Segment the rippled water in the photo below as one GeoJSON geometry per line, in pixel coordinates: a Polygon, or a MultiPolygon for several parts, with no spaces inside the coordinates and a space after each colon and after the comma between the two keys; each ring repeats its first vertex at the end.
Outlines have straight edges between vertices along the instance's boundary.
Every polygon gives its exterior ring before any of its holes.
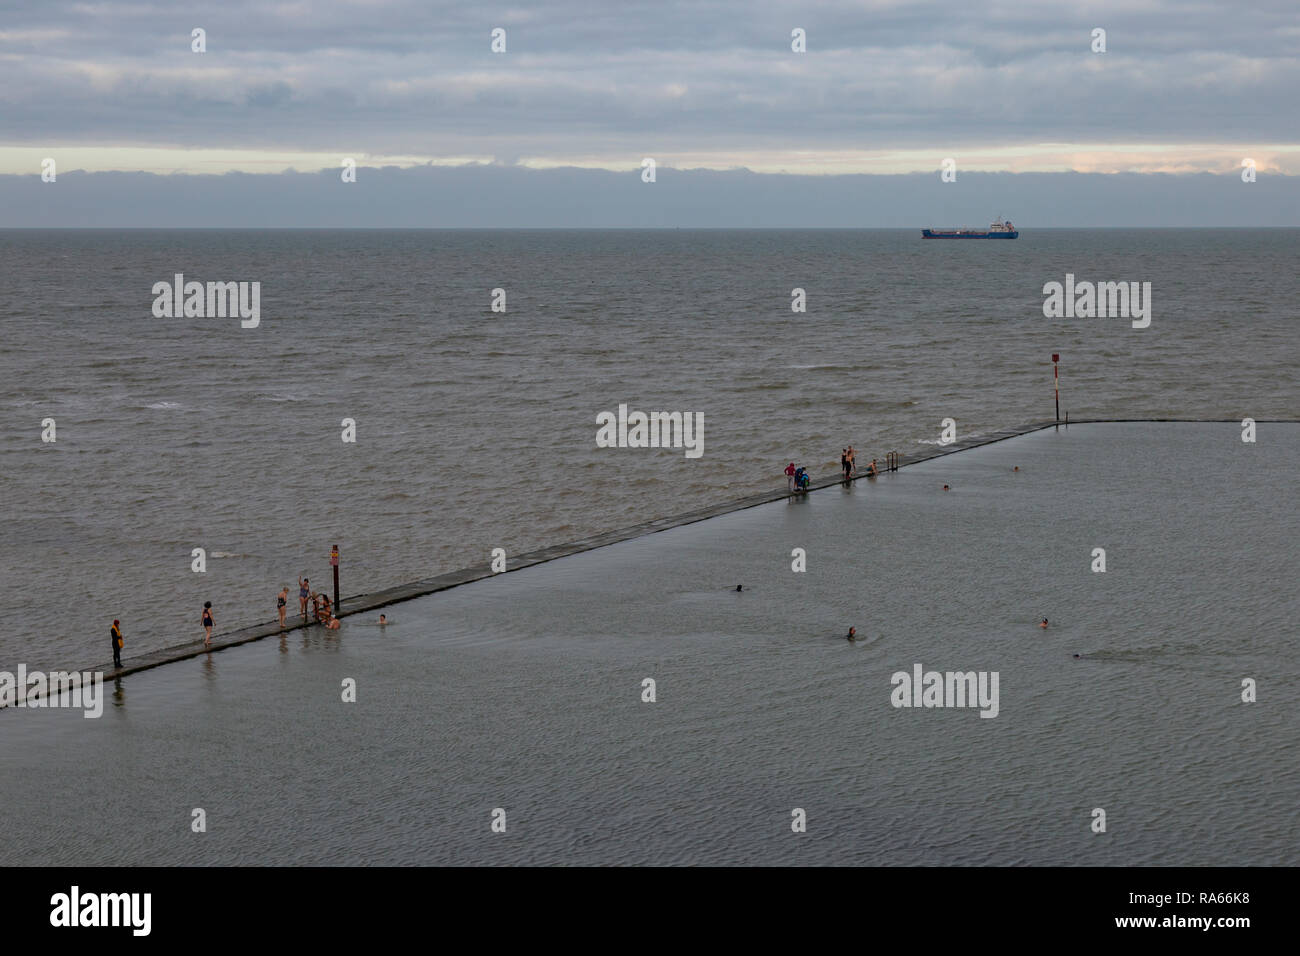
{"type": "Polygon", "coordinates": [[[781,469],[790,458],[832,470],[845,443],[870,457],[935,441],[942,418],[956,418],[962,436],[1052,416],[1050,353],[1062,352],[1062,408],[1074,416],[1297,417],[1296,231],[1028,231],[1014,243],[925,243],[915,231],[331,232],[0,232],[0,495],[6,503],[0,529],[0,667],[105,661],[108,623],[122,618],[130,655],[200,637],[199,607],[212,600],[219,630],[273,618],[276,593],[302,573],[323,584],[329,545],[341,544],[345,595],[482,562],[494,546],[515,553],[783,484],[781,469]],[[1044,319],[1041,286],[1072,271],[1081,279],[1152,281],[1155,301],[1151,328],[1133,331],[1126,319],[1044,319]],[[646,410],[701,411],[705,417],[705,455],[595,448],[595,415],[623,403],[646,410]],[[153,318],[151,286],[180,272],[191,279],[261,281],[261,327],[244,331],[235,319],[153,318]],[[808,314],[790,313],[793,287],[807,290],[808,314]],[[207,573],[190,571],[192,548],[207,548],[207,573]],[[491,289],[507,290],[507,313],[490,312],[491,289]],[[342,418],[357,420],[357,444],[340,441],[342,418]],[[57,420],[57,443],[41,444],[41,421],[57,420]]]}
{"type": "Polygon", "coordinates": [[[1290,504],[1300,457],[1300,425],[1262,426],[1257,445],[1242,444],[1237,425],[1075,425],[994,444],[865,481],[635,539],[391,607],[387,630],[350,617],[338,633],[298,632],[127,677],[98,721],[70,711],[12,710],[1,713],[0,863],[153,864],[268,863],[735,863],[1252,865],[1300,863],[1300,761],[1297,754],[1296,569],[1300,516],[1290,504]],[[975,710],[892,708],[891,675],[919,663],[927,669],[999,672],[999,716],[984,720],[975,710]],[[1258,681],[1258,703],[1241,703],[1241,680],[1258,681]],[[807,573],[790,571],[792,548],[807,549],[807,573]],[[206,810],[208,833],[189,832],[193,808],[206,810]],[[1106,548],[1107,573],[1091,572],[1093,547],[1106,548]],[[1093,808],[1107,811],[1107,833],[1090,832],[1093,808]],[[807,833],[791,832],[792,809],[807,811],[807,833]],[[357,703],[342,703],[340,686],[355,678],[357,703]],[[506,811],[506,833],[490,831],[493,809],[506,811]],[[656,702],[641,702],[644,678],[656,680],[656,702]],[[851,645],[841,637],[852,623],[865,640],[851,645]]]}

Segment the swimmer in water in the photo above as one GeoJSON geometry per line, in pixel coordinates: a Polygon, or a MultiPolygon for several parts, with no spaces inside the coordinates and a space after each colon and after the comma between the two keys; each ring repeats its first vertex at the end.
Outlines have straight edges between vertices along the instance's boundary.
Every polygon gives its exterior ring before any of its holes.
{"type": "Polygon", "coordinates": [[[1045,629],[1048,627],[1048,618],[1043,618],[1039,624],[1040,628],[1045,629]]]}
{"type": "Polygon", "coordinates": [[[942,489],[946,491],[950,490],[949,485],[945,484],[942,489]]]}
{"type": "Polygon", "coordinates": [[[738,584],[735,589],[736,592],[741,592],[743,589],[743,585],[738,584]]]}
{"type": "Polygon", "coordinates": [[[856,628],[851,626],[846,636],[846,640],[852,642],[856,641],[856,628]]]}
{"type": "Polygon", "coordinates": [[[379,626],[386,626],[388,622],[385,614],[380,614],[378,622],[379,626]]]}
{"type": "Polygon", "coordinates": [[[1018,472],[1019,470],[1018,466],[1016,466],[1012,468],[1014,472],[1018,472]]]}
{"type": "Polygon", "coordinates": [[[1072,655],[1074,659],[1080,659],[1081,655],[1077,653],[1075,653],[1072,655]]]}

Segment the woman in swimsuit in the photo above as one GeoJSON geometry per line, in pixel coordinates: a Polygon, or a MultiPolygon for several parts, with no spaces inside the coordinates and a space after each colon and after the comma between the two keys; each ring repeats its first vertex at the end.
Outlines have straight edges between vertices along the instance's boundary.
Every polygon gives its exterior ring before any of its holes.
{"type": "Polygon", "coordinates": [[[277,598],[277,608],[279,619],[279,625],[282,630],[286,625],[286,607],[289,590],[287,586],[282,589],[277,598]]]}
{"type": "Polygon", "coordinates": [[[310,592],[308,580],[304,577],[300,577],[299,581],[300,589],[299,595],[300,599],[300,609],[301,615],[305,621],[307,617],[307,605],[310,592]]]}
{"type": "Polygon", "coordinates": [[[212,628],[214,623],[211,607],[211,602],[205,602],[202,619],[202,623],[205,630],[205,646],[210,646],[212,628]]]}

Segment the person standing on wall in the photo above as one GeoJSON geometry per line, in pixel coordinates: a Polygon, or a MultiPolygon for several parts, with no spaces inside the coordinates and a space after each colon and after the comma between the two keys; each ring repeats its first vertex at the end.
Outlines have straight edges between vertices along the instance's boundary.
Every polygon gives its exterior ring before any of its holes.
{"type": "Polygon", "coordinates": [[[115,619],[110,630],[113,658],[115,667],[121,669],[122,665],[120,654],[124,642],[120,626],[120,621],[115,619]]]}

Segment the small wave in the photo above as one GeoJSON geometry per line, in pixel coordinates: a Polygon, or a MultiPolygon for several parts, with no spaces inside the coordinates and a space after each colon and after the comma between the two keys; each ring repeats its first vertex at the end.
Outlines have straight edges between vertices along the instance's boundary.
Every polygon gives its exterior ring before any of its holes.
{"type": "Polygon", "coordinates": [[[125,365],[134,364],[147,363],[149,360],[148,356],[127,356],[117,358],[91,361],[86,363],[84,367],[92,369],[98,369],[105,368],[112,369],[119,368],[125,365]]]}
{"type": "Polygon", "coordinates": [[[152,403],[145,406],[147,408],[165,410],[179,409],[184,407],[181,403],[164,401],[162,402],[152,403]]]}
{"type": "Polygon", "coordinates": [[[1153,645],[1099,650],[1086,655],[1090,658],[1100,660],[1108,660],[1128,662],[1148,662],[1168,656],[1187,657],[1206,653],[1199,649],[1181,644],[1164,643],[1153,645]]]}
{"type": "MultiPolygon", "coordinates": [[[[946,442],[939,439],[916,439],[915,443],[928,445],[945,446],[955,444],[952,440],[946,442]]],[[[979,434],[968,434],[962,437],[962,441],[983,437],[979,434]]]]}
{"type": "Polygon", "coordinates": [[[216,559],[219,558],[235,558],[250,557],[251,555],[240,553],[234,553],[215,550],[209,553],[209,557],[216,559]]]}
{"type": "Polygon", "coordinates": [[[854,372],[866,372],[875,370],[875,365],[847,365],[829,363],[825,364],[803,365],[795,365],[783,366],[786,368],[800,370],[830,370],[854,372]]]}

